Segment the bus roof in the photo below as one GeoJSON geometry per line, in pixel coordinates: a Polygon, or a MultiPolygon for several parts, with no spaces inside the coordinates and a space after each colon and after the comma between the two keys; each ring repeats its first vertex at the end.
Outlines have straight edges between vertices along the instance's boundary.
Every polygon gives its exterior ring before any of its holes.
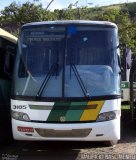
{"type": "Polygon", "coordinates": [[[1,37],[7,40],[16,44],[17,42],[17,38],[8,32],[0,28],[0,37],[1,37]]]}
{"type": "Polygon", "coordinates": [[[117,28],[117,25],[114,23],[106,21],[96,21],[82,20],[58,20],[56,21],[50,21],[36,22],[28,23],[24,25],[23,26],[23,27],[27,26],[31,26],[35,25],[33,26],[37,25],[35,26],[40,25],[61,25],[76,24],[80,24],[89,25],[93,25],[108,26],[112,26],[117,28]]]}

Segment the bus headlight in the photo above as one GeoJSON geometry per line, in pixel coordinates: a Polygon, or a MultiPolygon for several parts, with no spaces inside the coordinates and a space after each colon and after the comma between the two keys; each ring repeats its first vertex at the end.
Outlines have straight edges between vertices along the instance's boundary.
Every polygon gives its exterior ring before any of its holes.
{"type": "Polygon", "coordinates": [[[11,111],[11,115],[13,119],[24,121],[30,121],[30,119],[28,115],[26,113],[14,111],[11,111]]]}
{"type": "Polygon", "coordinates": [[[118,118],[121,114],[120,110],[114,110],[116,111],[112,111],[101,113],[99,114],[97,120],[99,122],[112,120],[118,118]]]}

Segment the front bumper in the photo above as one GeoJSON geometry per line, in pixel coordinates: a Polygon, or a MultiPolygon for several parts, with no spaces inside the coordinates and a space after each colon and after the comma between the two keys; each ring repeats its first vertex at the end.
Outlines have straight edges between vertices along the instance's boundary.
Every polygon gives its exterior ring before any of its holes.
{"type": "Polygon", "coordinates": [[[64,141],[62,140],[71,141],[104,141],[119,140],[120,138],[120,118],[114,120],[102,122],[86,123],[76,123],[68,124],[40,123],[36,123],[20,121],[13,119],[12,120],[12,128],[13,136],[15,140],[42,140],[40,141],[49,140],[53,140],[64,141]],[[35,131],[31,133],[23,132],[18,131],[18,126],[21,127],[32,127],[34,130],[35,131]],[[47,133],[49,134],[43,134],[47,132],[45,131],[51,131],[47,133]],[[80,132],[80,130],[82,134],[81,135],[76,132],[80,132]],[[73,129],[74,133],[74,136],[72,133],[71,135],[73,129]],[[41,132],[38,131],[40,130],[41,132]]]}

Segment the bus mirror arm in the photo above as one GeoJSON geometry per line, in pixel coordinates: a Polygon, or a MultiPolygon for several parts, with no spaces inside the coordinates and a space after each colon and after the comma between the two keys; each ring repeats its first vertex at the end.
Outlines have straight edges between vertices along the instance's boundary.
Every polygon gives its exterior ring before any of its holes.
{"type": "Polygon", "coordinates": [[[124,70],[121,66],[121,69],[119,73],[120,75],[123,74],[124,70]]]}
{"type": "Polygon", "coordinates": [[[121,60],[119,54],[118,56],[118,60],[119,70],[120,68],[119,74],[122,74],[120,73],[124,72],[124,70],[121,65],[121,60]]]}

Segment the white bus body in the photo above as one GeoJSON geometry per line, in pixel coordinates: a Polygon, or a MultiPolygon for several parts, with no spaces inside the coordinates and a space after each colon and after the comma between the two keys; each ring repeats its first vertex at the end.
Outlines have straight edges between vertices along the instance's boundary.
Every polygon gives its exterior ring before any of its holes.
{"type": "Polygon", "coordinates": [[[118,32],[117,27],[115,24],[108,22],[86,21],[56,21],[54,22],[43,22],[26,24],[22,27],[19,42],[14,73],[11,104],[12,120],[12,128],[14,139],[19,140],[55,140],[108,141],[118,141],[120,138],[120,116],[121,104],[120,81],[120,68],[118,64],[119,51],[118,48],[118,32]]]}
{"type": "MultiPolygon", "coordinates": [[[[48,120],[47,119],[51,113],[51,109],[54,104],[54,102],[42,102],[26,101],[12,100],[11,107],[11,109],[17,112],[21,112],[25,114],[25,113],[29,115],[29,118],[34,122],[29,122],[19,121],[15,119],[12,119],[13,129],[13,134],[15,139],[18,140],[70,140],[101,141],[107,141],[116,140],[120,139],[120,119],[119,112],[117,118],[113,120],[109,121],[90,123],[67,123],[69,124],[43,123],[48,120]],[[24,106],[27,108],[23,109],[15,109],[15,106],[24,106]],[[34,106],[34,108],[30,107],[34,106]],[[47,108],[48,106],[48,110],[47,112],[47,108]],[[40,109],[37,108],[40,107],[40,109]]],[[[96,114],[99,114],[112,111],[110,110],[117,111],[118,111],[120,107],[120,100],[106,100],[103,105],[101,111],[96,114]]],[[[93,104],[97,104],[102,102],[101,101],[94,101],[93,104]]],[[[84,117],[84,120],[88,118],[86,114],[86,117],[84,117]]]]}

